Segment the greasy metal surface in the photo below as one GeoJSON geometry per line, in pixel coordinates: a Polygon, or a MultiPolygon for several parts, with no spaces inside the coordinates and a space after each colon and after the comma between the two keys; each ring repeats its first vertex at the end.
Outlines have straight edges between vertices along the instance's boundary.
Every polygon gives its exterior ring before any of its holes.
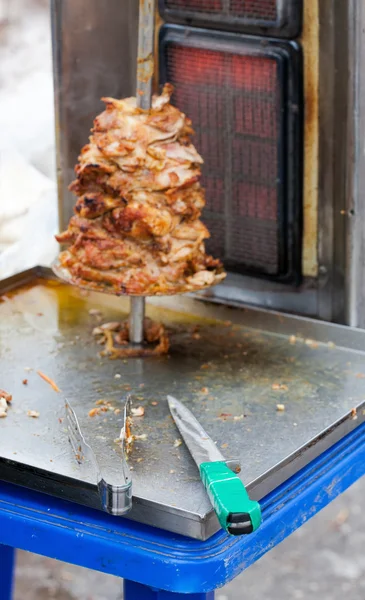
{"type": "Polygon", "coordinates": [[[29,272],[3,283],[0,307],[0,353],[1,387],[14,395],[7,419],[0,419],[0,477],[30,487],[95,507],[100,506],[96,487],[85,465],[79,466],[74,460],[65,429],[63,395],[54,391],[37,373],[38,369],[53,379],[72,403],[87,440],[92,438],[95,454],[111,467],[118,467],[121,449],[114,441],[119,435],[123,410],[118,415],[111,411],[92,418],[87,415],[98,399],[106,399],[120,410],[127,393],[131,393],[135,404],[145,406],[145,417],[134,418],[134,433],[147,435],[147,440],[137,440],[130,460],[134,491],[132,518],[198,538],[206,538],[217,530],[217,520],[211,510],[194,463],[185,445],[174,445],[178,435],[168,409],[166,394],[170,393],[183,401],[193,412],[227,458],[237,457],[241,460],[243,481],[256,500],[364,420],[364,407],[351,414],[351,409],[362,404],[365,397],[365,332],[253,309],[235,309],[209,304],[186,297],[155,299],[147,304],[147,314],[172,328],[170,356],[112,361],[98,355],[100,349],[91,333],[99,318],[88,310],[101,309],[103,322],[125,318],[128,308],[127,299],[85,292],[58,282],[39,279],[29,284],[35,273],[29,272]],[[28,418],[27,410],[39,410],[39,419],[28,418]],[[283,413],[275,410],[278,403],[286,404],[283,413]],[[290,342],[290,335],[300,335],[302,339],[290,342]],[[21,288],[22,279],[28,283],[21,288]]]}

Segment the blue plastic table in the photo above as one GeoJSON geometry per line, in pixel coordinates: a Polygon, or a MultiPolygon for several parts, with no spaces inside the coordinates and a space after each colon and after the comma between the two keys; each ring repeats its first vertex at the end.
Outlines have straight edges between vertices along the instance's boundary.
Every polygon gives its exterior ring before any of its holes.
{"type": "Polygon", "coordinates": [[[124,578],[124,596],[126,600],[176,600],[184,598],[192,600],[212,600],[216,589],[227,583],[314,515],[365,473],[365,422],[353,431],[265,498],[262,502],[263,524],[254,534],[238,538],[230,537],[222,531],[204,542],[187,538],[121,518],[112,517],[107,514],[20,487],[0,482],[0,563],[1,567],[0,600],[9,600],[11,596],[15,547],[124,578]]]}

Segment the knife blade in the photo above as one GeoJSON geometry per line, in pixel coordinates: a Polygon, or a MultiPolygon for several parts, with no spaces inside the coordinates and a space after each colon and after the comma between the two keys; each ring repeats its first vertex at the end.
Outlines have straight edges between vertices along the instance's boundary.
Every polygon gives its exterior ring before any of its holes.
{"type": "Polygon", "coordinates": [[[182,403],[172,396],[168,395],[167,398],[170,411],[176,425],[184,441],[199,469],[200,476],[222,528],[232,535],[239,535],[251,533],[257,529],[261,522],[261,511],[259,503],[250,499],[244,485],[235,472],[237,461],[227,461],[204,429],[189,409],[182,403]]]}

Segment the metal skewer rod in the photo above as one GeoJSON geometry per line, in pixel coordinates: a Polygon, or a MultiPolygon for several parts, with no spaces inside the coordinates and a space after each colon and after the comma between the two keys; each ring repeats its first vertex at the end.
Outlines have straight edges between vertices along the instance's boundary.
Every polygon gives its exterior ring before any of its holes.
{"type": "Polygon", "coordinates": [[[155,0],[140,0],[139,5],[139,21],[138,44],[137,69],[137,88],[136,92],[137,102],[137,106],[145,110],[150,109],[152,100],[152,88],[154,69],[154,36],[155,14],[155,0]]]}
{"type": "MultiPolygon", "coordinates": [[[[137,106],[142,109],[147,110],[151,108],[152,96],[152,88],[154,69],[154,35],[155,13],[155,0],[140,0],[139,5],[139,21],[138,44],[137,71],[137,87],[136,92],[137,106]]],[[[139,344],[143,342],[145,309],[145,297],[131,297],[129,321],[129,338],[131,343],[139,344]]]]}
{"type": "Polygon", "coordinates": [[[129,339],[131,343],[140,344],[143,342],[144,334],[145,301],[145,298],[140,296],[141,297],[131,297],[130,300],[129,328],[129,339]]]}

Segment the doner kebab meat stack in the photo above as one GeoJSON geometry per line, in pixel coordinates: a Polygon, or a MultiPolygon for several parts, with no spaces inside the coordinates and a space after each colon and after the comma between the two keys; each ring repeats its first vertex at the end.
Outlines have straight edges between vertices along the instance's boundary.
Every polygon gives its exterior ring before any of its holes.
{"type": "Polygon", "coordinates": [[[95,119],[89,143],[82,150],[76,170],[76,179],[69,188],[78,196],[73,215],[66,230],[55,238],[69,247],[59,255],[60,266],[69,273],[73,283],[116,294],[139,295],[162,295],[194,291],[220,282],[225,276],[221,261],[205,254],[204,240],[209,237],[209,232],[199,218],[205,203],[204,191],[199,182],[203,160],[189,140],[193,132],[190,120],[169,102],[174,88],[167,83],[160,96],[154,96],[150,111],[137,108],[135,97],[119,100],[104,98],[106,109],[95,119]]]}

